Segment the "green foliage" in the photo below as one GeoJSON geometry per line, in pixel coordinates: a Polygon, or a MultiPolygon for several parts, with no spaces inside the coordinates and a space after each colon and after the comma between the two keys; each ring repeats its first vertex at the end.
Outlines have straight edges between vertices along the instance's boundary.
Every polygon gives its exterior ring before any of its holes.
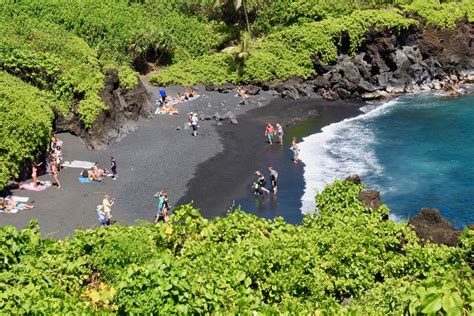
{"type": "Polygon", "coordinates": [[[447,2],[442,3],[438,0],[415,0],[409,5],[404,6],[405,10],[415,13],[425,19],[427,24],[433,24],[443,28],[453,28],[456,26],[456,22],[465,17],[471,22],[474,22],[474,1],[470,0],[466,0],[447,2]]]}
{"type": "Polygon", "coordinates": [[[0,188],[8,181],[11,175],[18,176],[20,164],[26,159],[31,159],[38,149],[44,148],[48,145],[51,133],[51,123],[53,116],[52,109],[61,109],[65,106],[59,102],[50,94],[30,86],[19,79],[12,76],[3,71],[0,71],[0,182],[0,188]]]}
{"type": "Polygon", "coordinates": [[[197,64],[189,61],[175,64],[152,78],[153,83],[165,85],[173,83],[178,84],[212,83],[235,82],[235,78],[244,83],[264,81],[284,80],[292,76],[298,76],[306,78],[314,74],[312,59],[317,55],[326,63],[334,62],[337,58],[342,33],[348,33],[350,40],[350,52],[355,53],[364,40],[364,35],[371,30],[389,29],[396,33],[418,23],[414,20],[405,18],[396,10],[387,11],[383,10],[365,10],[363,11],[354,11],[351,15],[338,18],[328,18],[319,22],[315,22],[299,26],[292,26],[274,33],[251,45],[239,76],[229,73],[236,67],[221,64],[227,60],[221,55],[214,55],[199,57],[197,64]]]}
{"type": "Polygon", "coordinates": [[[195,59],[184,62],[177,63],[162,70],[159,74],[151,75],[150,78],[150,82],[159,85],[166,85],[175,84],[184,86],[188,86],[197,83],[207,83],[222,84],[228,82],[237,82],[237,73],[233,58],[228,54],[221,53],[212,55],[199,57],[195,59]]]}
{"type": "Polygon", "coordinates": [[[270,221],[237,210],[222,218],[207,221],[190,204],[174,209],[170,223],[145,224],[127,227],[116,226],[77,232],[73,238],[65,241],[40,240],[36,224],[20,232],[11,227],[0,228],[1,254],[5,258],[0,275],[0,306],[5,313],[26,313],[99,312],[185,314],[221,313],[304,314],[433,314],[439,312],[455,315],[473,311],[472,271],[469,265],[472,256],[473,234],[468,231],[462,237],[464,248],[452,248],[430,244],[421,245],[409,226],[382,219],[390,212],[385,205],[374,211],[364,207],[357,197],[363,186],[348,182],[336,181],[317,196],[318,212],[307,216],[301,225],[286,224],[280,217],[270,221]]]}

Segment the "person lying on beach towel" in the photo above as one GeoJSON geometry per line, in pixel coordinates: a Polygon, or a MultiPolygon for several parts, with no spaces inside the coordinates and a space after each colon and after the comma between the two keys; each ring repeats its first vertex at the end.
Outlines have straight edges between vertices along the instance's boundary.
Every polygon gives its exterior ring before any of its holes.
{"type": "Polygon", "coordinates": [[[0,210],[1,210],[6,213],[15,213],[19,210],[28,210],[34,208],[34,205],[30,205],[23,202],[19,202],[15,201],[12,199],[8,199],[0,198],[0,210]]]}
{"type": "Polygon", "coordinates": [[[18,187],[21,189],[23,189],[31,191],[40,192],[45,190],[50,186],[41,183],[40,181],[36,186],[32,183],[28,183],[22,184],[18,187]]]}

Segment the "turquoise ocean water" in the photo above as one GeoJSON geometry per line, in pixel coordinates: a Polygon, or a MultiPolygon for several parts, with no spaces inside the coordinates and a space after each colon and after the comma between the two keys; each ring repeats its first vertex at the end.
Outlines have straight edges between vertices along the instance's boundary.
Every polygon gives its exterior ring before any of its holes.
{"type": "Polygon", "coordinates": [[[417,96],[404,96],[386,103],[369,105],[363,108],[364,114],[324,127],[321,132],[305,137],[301,144],[301,157],[305,163],[304,172],[304,191],[301,208],[302,214],[315,209],[314,194],[334,179],[342,179],[348,175],[356,173],[360,175],[368,186],[381,191],[382,199],[391,209],[393,218],[400,220],[414,216],[423,207],[432,207],[439,208],[442,214],[458,227],[474,222],[474,95],[452,98],[431,93],[417,96]]]}
{"type": "Polygon", "coordinates": [[[385,103],[374,103],[363,107],[360,115],[334,123],[328,123],[337,119],[331,116],[330,111],[286,130],[284,146],[268,146],[262,160],[262,172],[267,165],[273,165],[280,173],[280,193],[276,196],[263,196],[255,197],[251,194],[250,183],[248,193],[236,200],[236,205],[241,205],[245,210],[267,218],[282,216],[289,222],[298,223],[304,214],[315,210],[315,194],[335,179],[343,179],[350,174],[359,174],[368,187],[380,190],[383,202],[390,206],[392,219],[403,220],[414,216],[423,207],[434,207],[440,209],[441,213],[459,228],[474,222],[474,95],[451,98],[433,92],[420,95],[407,95],[385,103]],[[296,136],[300,142],[301,156],[305,166],[291,164],[292,153],[288,148],[292,136],[296,136]]]}

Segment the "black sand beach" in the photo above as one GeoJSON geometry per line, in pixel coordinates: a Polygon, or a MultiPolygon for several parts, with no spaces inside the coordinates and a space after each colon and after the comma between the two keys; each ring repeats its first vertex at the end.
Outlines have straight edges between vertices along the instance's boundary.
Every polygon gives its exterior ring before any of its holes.
{"type": "MultiPolygon", "coordinates": [[[[58,238],[72,235],[75,229],[85,229],[97,227],[96,205],[100,204],[105,193],[115,197],[117,201],[112,210],[113,216],[120,224],[132,224],[137,220],[152,221],[155,215],[156,201],[152,194],[159,190],[167,190],[172,206],[193,201],[194,205],[202,210],[203,216],[210,217],[224,214],[233,200],[237,200],[247,193],[256,168],[263,169],[267,163],[261,158],[266,146],[263,134],[266,121],[295,125],[299,119],[307,118],[309,113],[316,114],[317,124],[321,126],[358,114],[358,107],[351,103],[326,102],[320,99],[311,99],[300,101],[275,99],[269,91],[251,97],[246,105],[239,105],[240,98],[233,95],[205,91],[201,86],[199,99],[178,105],[179,115],[155,115],[153,119],[139,121],[139,129],[119,142],[99,151],[89,151],[79,138],[64,133],[58,137],[64,141],[63,152],[66,160],[98,161],[101,166],[108,168],[110,154],[117,159],[119,179],[115,181],[109,178],[101,183],[81,184],[78,180],[80,169],[64,169],[60,174],[63,189],[50,188],[42,192],[16,190],[11,193],[20,196],[26,196],[35,201],[35,208],[29,211],[21,211],[15,214],[0,214],[0,224],[23,228],[34,218],[38,219],[44,236],[58,238]],[[222,115],[229,111],[236,113],[239,124],[234,125],[224,121],[220,127],[215,120],[200,121],[199,137],[191,137],[191,131],[186,124],[189,111],[197,112],[202,116],[213,116],[216,111],[222,115]]],[[[147,85],[150,93],[156,97],[158,88],[147,85]]],[[[180,88],[168,88],[168,94],[174,95],[180,88]]],[[[53,180],[49,175],[42,175],[39,180],[53,180]]]]}

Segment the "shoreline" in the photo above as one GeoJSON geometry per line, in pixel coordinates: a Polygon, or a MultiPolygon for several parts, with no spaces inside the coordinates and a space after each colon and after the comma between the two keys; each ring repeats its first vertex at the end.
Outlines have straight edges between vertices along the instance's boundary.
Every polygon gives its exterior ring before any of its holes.
{"type": "MultiPolygon", "coordinates": [[[[295,178],[304,183],[303,174],[303,163],[293,164],[289,148],[292,136],[296,136],[298,142],[304,137],[319,131],[325,126],[362,113],[359,108],[366,103],[359,101],[327,101],[319,97],[300,100],[275,99],[267,106],[251,110],[238,117],[240,125],[226,125],[217,129],[224,144],[223,151],[197,167],[196,175],[188,184],[188,189],[183,198],[179,200],[178,205],[193,202],[193,206],[201,210],[204,217],[209,218],[225,215],[230,208],[240,206],[234,202],[244,201],[243,210],[264,217],[284,216],[290,222],[298,222],[302,217],[298,205],[302,196],[304,184],[299,195],[290,197],[293,205],[292,209],[274,210],[269,214],[264,214],[255,209],[249,209],[251,204],[244,200],[253,199],[250,186],[254,178],[254,170],[260,170],[267,174],[267,168],[269,164],[286,163],[294,170],[279,175],[279,191],[283,192],[282,183],[285,183],[285,175],[294,179],[286,182],[286,185],[294,185],[295,178]],[[263,135],[266,122],[279,123],[285,128],[284,146],[276,144],[268,145],[263,135]],[[311,120],[309,129],[302,131],[291,131],[307,121],[311,120]],[[223,196],[227,198],[216,198],[223,196]]],[[[281,199],[282,192],[276,199],[281,199]]]]}

